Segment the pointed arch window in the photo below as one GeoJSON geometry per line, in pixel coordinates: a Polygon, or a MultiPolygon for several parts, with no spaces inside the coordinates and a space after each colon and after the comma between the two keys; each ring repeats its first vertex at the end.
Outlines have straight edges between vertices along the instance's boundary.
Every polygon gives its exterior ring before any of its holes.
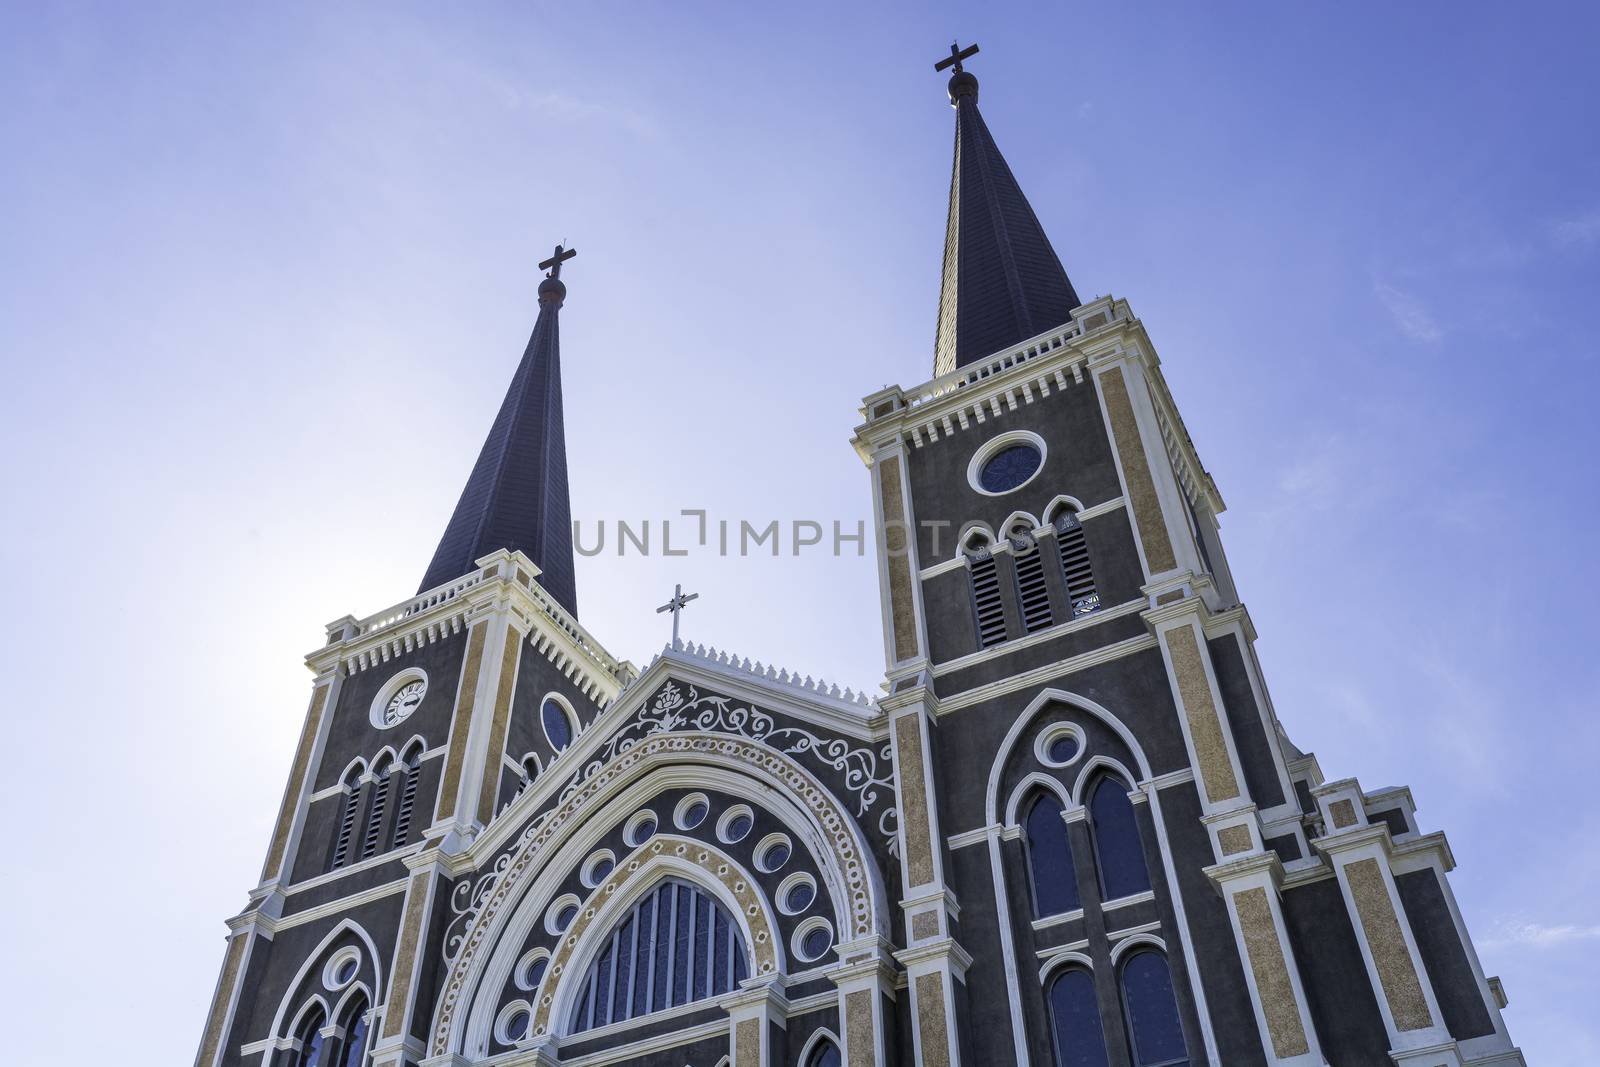
{"type": "Polygon", "coordinates": [[[359,763],[350,769],[343,783],[344,793],[340,821],[330,864],[330,870],[342,867],[348,861],[363,790],[361,782],[362,767],[359,763]]]}
{"type": "Polygon", "coordinates": [[[1019,610],[1025,631],[1029,634],[1053,625],[1053,614],[1050,606],[1048,590],[1045,580],[1042,553],[1031,531],[1020,523],[1018,528],[1013,530],[1009,538],[1012,548],[1019,610]]]}
{"type": "Polygon", "coordinates": [[[405,775],[391,835],[390,848],[398,848],[407,844],[414,810],[420,774],[420,747],[415,745],[405,753],[400,770],[405,775]]]}
{"type": "Polygon", "coordinates": [[[1094,785],[1089,802],[1092,835],[1104,899],[1112,900],[1151,890],[1151,884],[1145,860],[1142,839],[1126,783],[1112,775],[1105,775],[1094,785]]]}
{"type": "Polygon", "coordinates": [[[1098,594],[1084,531],[1075,510],[1071,506],[1063,505],[1052,522],[1056,535],[1056,544],[1072,617],[1076,618],[1096,610],[1101,602],[1098,594]]]}
{"type": "Polygon", "coordinates": [[[393,765],[386,757],[377,770],[377,779],[374,788],[372,802],[368,812],[361,853],[361,858],[365,859],[376,855],[380,844],[383,821],[391,788],[393,765]]]}
{"type": "Polygon", "coordinates": [[[547,737],[553,749],[557,752],[564,750],[571,742],[573,734],[572,721],[565,707],[552,695],[544,700],[541,710],[541,720],[547,737]]]}
{"type": "Polygon", "coordinates": [[[967,561],[972,601],[979,647],[988,648],[1006,640],[1005,625],[997,568],[988,537],[981,531],[975,530],[967,536],[962,549],[967,561]]]}
{"type": "Polygon", "coordinates": [[[1103,1027],[1092,975],[1082,968],[1072,967],[1060,972],[1050,984],[1048,996],[1056,1067],[1109,1067],[1103,1027]]]}
{"type": "Polygon", "coordinates": [[[1158,950],[1138,950],[1122,964],[1122,995],[1135,1067],[1188,1067],[1190,1061],[1177,1008],[1168,961],[1158,950]]]}
{"type": "Polygon", "coordinates": [[[585,976],[570,1022],[570,1032],[576,1033],[729,992],[748,976],[748,954],[741,930],[719,903],[697,887],[676,879],[667,879],[640,900],[616,926],[585,976]]]}
{"type": "Polygon", "coordinates": [[[842,1067],[842,1057],[838,1047],[833,1041],[823,1038],[812,1047],[804,1063],[804,1067],[842,1067]]]}
{"type": "Polygon", "coordinates": [[[1053,794],[1041,790],[1028,808],[1025,823],[1026,854],[1032,882],[1035,913],[1042,917],[1073,911],[1081,907],[1070,842],[1061,804],[1053,794]]]}
{"type": "Polygon", "coordinates": [[[364,1067],[368,1042],[368,1006],[364,997],[356,997],[345,1011],[341,1028],[344,1034],[342,1047],[338,1062],[338,1067],[364,1067]]]}
{"type": "Polygon", "coordinates": [[[325,1047],[326,1039],[322,1032],[326,1025],[326,1017],[321,1007],[309,1012],[296,1035],[300,1047],[289,1061],[290,1067],[330,1067],[325,1060],[325,1047]]]}

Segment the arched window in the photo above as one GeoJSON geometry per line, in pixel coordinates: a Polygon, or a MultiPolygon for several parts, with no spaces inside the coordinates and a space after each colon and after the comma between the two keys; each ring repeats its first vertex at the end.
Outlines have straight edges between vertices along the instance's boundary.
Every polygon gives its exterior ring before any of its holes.
{"type": "Polygon", "coordinates": [[[545,732],[553,749],[558,752],[564,750],[572,741],[572,722],[566,710],[561,703],[552,697],[547,697],[543,703],[541,711],[541,718],[545,732]]]}
{"type": "Polygon", "coordinates": [[[1063,807],[1053,794],[1041,791],[1028,810],[1025,822],[1026,852],[1032,883],[1036,915],[1042,917],[1072,911],[1081,906],[1075,874],[1072,852],[1065,821],[1062,817],[1063,807]]]}
{"type": "Polygon", "coordinates": [[[525,790],[536,780],[540,772],[539,762],[536,756],[530,754],[521,761],[521,780],[518,788],[518,792],[525,790]]]}
{"type": "Polygon", "coordinates": [[[373,798],[367,817],[367,824],[360,858],[365,859],[377,854],[381,836],[381,830],[391,786],[393,766],[386,757],[376,770],[377,778],[373,798]]]}
{"type": "Polygon", "coordinates": [[[823,1038],[814,1045],[807,1056],[803,1067],[842,1067],[842,1057],[837,1045],[827,1038],[823,1038]]]}
{"type": "Polygon", "coordinates": [[[962,550],[967,562],[979,648],[988,648],[1006,640],[1005,624],[996,563],[993,556],[988,536],[982,530],[972,530],[963,542],[962,550]]]}
{"type": "Polygon", "coordinates": [[[1069,506],[1063,506],[1054,518],[1053,525],[1056,531],[1056,542],[1072,617],[1077,617],[1093,611],[1100,606],[1100,598],[1097,591],[1084,531],[1075,511],[1069,506]]]}
{"type": "Polygon", "coordinates": [[[344,1036],[338,1067],[364,1067],[366,1057],[368,1041],[367,1003],[364,997],[357,997],[351,1003],[344,1013],[342,1025],[344,1036]]]}
{"type": "Polygon", "coordinates": [[[1190,1061],[1180,1022],[1168,962],[1159,951],[1141,949],[1132,954],[1122,965],[1122,994],[1135,1067],[1188,1067],[1190,1061]]]}
{"type": "Polygon", "coordinates": [[[1092,833],[1104,899],[1111,900],[1150,890],[1151,884],[1145,861],[1142,841],[1126,784],[1114,776],[1107,775],[1094,785],[1089,804],[1092,833]]]}
{"type": "Polygon", "coordinates": [[[1032,633],[1053,625],[1053,616],[1049,601],[1048,588],[1045,581],[1041,551],[1031,531],[1023,523],[1010,534],[1010,541],[1013,551],[1014,569],[1019,609],[1025,632],[1032,633]]]}
{"type": "Polygon", "coordinates": [[[420,747],[414,746],[405,755],[402,762],[404,780],[391,837],[390,848],[398,848],[406,845],[410,830],[420,774],[420,747]]]}
{"type": "Polygon", "coordinates": [[[319,1008],[308,1013],[296,1035],[300,1046],[297,1052],[289,1061],[291,1067],[331,1067],[324,1061],[324,1050],[325,1038],[322,1032],[327,1022],[323,1010],[319,1008]]]}
{"type": "Polygon", "coordinates": [[[1048,996],[1053,1035],[1056,1067],[1109,1067],[1103,1028],[1092,976],[1088,971],[1073,966],[1060,972],[1050,984],[1048,996]]]}
{"type": "Polygon", "coordinates": [[[348,860],[355,826],[360,806],[362,790],[360,779],[363,767],[358,763],[349,770],[343,783],[344,795],[339,827],[329,869],[341,868],[348,860]]]}
{"type": "Polygon", "coordinates": [[[748,954],[739,928],[720,905],[700,889],[676,879],[668,879],[647,894],[613,930],[609,940],[589,968],[571,1019],[571,1032],[576,1033],[729,992],[748,976],[748,954]]]}

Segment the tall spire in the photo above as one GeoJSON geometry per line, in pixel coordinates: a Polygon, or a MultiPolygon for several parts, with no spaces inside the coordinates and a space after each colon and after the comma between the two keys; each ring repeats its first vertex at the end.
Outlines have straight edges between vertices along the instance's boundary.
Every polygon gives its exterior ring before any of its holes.
{"type": "Polygon", "coordinates": [[[935,65],[936,70],[955,67],[947,88],[957,114],[955,142],[936,340],[935,376],[985,357],[1067,321],[1081,301],[978,110],[978,79],[963,68],[963,61],[979,51],[975,45],[963,50],[952,44],[950,56],[935,65]]]}
{"type": "Polygon", "coordinates": [[[538,288],[539,311],[530,341],[418,592],[446,583],[471,571],[476,560],[500,548],[526,553],[541,570],[540,585],[568,611],[577,615],[570,505],[565,447],[557,317],[567,292],[560,276],[562,263],[577,253],[557,245],[553,257],[538,265],[549,272],[538,288]]]}

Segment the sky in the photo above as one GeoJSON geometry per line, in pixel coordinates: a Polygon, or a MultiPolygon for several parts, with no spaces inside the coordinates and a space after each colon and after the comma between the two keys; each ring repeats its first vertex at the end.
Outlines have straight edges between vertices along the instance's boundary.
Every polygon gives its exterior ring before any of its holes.
{"type": "MultiPolygon", "coordinates": [[[[917,4],[7,5],[0,12],[0,554],[13,591],[0,625],[13,756],[0,780],[16,846],[0,884],[0,1010],[14,1063],[46,1063],[88,1021],[128,1065],[186,1063],[216,981],[225,926],[255,883],[310,688],[302,661],[335,617],[373,614],[411,595],[429,559],[532,327],[539,262],[559,240],[575,246],[561,336],[573,510],[580,523],[660,521],[700,508],[713,520],[855,522],[868,516],[868,475],[848,443],[864,394],[929,377],[953,120],[933,64],[954,37],[979,41],[983,112],[1081,294],[1125,297],[1147,326],[1200,454],[1228,502],[1222,533],[1280,718],[1329,777],[1413,788],[1424,830],[1445,829],[1459,868],[1451,881],[1488,972],[1504,979],[1510,1031],[1534,1064],[1600,1063],[1600,825],[1592,785],[1600,659],[1588,598],[1596,587],[1596,337],[1600,332],[1600,9],[1582,3],[917,4]]],[[[682,617],[686,637],[862,689],[883,677],[875,567],[847,549],[842,556],[597,555],[576,565],[581,620],[613,653],[643,666],[668,635],[656,608],[679,582],[701,594],[682,617]]]]}

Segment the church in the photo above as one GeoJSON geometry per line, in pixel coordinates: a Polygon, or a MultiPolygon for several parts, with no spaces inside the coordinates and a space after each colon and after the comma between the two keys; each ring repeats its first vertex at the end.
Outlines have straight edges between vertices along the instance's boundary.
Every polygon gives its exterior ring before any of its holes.
{"type": "Polygon", "coordinates": [[[865,1067],[877,1064],[984,1067],[1510,1066],[1525,1063],[1502,1018],[1507,996],[1478,955],[1451,890],[1449,841],[1419,822],[1407,787],[1372,789],[1296,747],[1274,710],[1218,530],[1223,501],[1188,434],[1151,339],[1126,299],[1081,299],[981,115],[970,47],[943,58],[956,132],[931,378],[872,392],[847,416],[873,509],[885,675],[872,697],[811,680],[822,664],[774,666],[675,640],[642,667],[617,656],[580,623],[566,459],[558,328],[571,249],[547,259],[531,339],[416,594],[371,614],[334,620],[305,662],[315,677],[258,885],[231,919],[196,1067],[603,1067],[865,1067]]]}

